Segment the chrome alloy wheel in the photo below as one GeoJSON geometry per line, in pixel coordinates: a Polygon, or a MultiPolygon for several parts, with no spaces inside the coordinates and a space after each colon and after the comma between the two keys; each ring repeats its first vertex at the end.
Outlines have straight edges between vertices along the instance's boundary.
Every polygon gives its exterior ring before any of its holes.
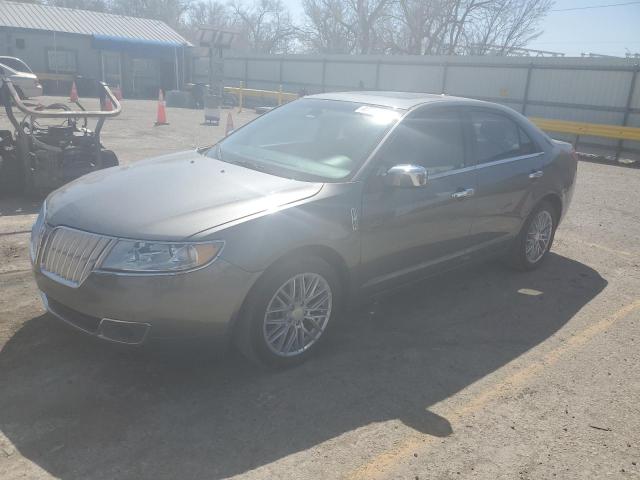
{"type": "Polygon", "coordinates": [[[528,228],[525,246],[525,254],[528,261],[532,264],[537,263],[544,255],[549,245],[551,239],[553,228],[553,218],[547,210],[540,210],[533,219],[528,228]]]}
{"type": "Polygon", "coordinates": [[[332,293],[329,283],[320,275],[316,273],[300,273],[286,281],[276,292],[271,299],[267,307],[263,323],[263,335],[269,349],[278,356],[289,357],[297,355],[305,351],[318,340],[326,328],[331,315],[332,301],[332,293]]]}

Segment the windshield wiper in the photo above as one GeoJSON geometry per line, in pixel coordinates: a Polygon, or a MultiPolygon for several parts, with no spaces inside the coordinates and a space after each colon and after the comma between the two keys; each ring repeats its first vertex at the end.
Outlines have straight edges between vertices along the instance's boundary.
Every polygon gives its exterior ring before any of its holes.
{"type": "Polygon", "coordinates": [[[247,159],[227,159],[223,158],[222,151],[221,147],[218,147],[216,156],[218,160],[228,163],[234,164],[248,168],[253,170],[260,171],[266,173],[273,173],[273,169],[268,168],[267,166],[259,162],[247,159]]]}

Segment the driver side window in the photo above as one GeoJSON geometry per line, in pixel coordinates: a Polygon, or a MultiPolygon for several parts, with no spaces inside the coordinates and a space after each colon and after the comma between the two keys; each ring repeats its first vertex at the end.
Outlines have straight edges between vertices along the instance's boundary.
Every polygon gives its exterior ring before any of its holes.
{"type": "Polygon", "coordinates": [[[382,163],[386,168],[399,164],[411,164],[423,166],[430,175],[441,173],[465,167],[465,150],[463,130],[463,125],[457,110],[442,110],[433,112],[418,112],[406,118],[397,127],[383,147],[381,154],[382,163]]]}

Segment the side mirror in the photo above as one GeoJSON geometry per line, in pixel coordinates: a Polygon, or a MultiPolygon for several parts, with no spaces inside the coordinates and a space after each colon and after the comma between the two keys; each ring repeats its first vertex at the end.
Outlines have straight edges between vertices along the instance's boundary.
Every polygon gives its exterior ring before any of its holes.
{"type": "Polygon", "coordinates": [[[427,172],[425,168],[418,165],[402,164],[391,167],[384,176],[384,182],[386,186],[406,188],[419,187],[424,186],[427,182],[427,172]]]}

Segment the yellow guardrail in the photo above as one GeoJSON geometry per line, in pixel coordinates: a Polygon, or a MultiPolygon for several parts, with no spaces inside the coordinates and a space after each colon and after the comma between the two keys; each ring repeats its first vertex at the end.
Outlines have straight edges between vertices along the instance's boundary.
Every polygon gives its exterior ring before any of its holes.
{"type": "Polygon", "coordinates": [[[581,136],[592,136],[609,138],[621,140],[625,140],[640,141],[640,128],[610,125],[567,121],[530,117],[531,121],[543,130],[552,132],[573,134],[581,136]]]}
{"type": "Polygon", "coordinates": [[[57,81],[55,80],[64,81],[71,81],[74,79],[74,75],[70,74],[43,73],[36,73],[36,76],[41,80],[48,80],[57,81]]]}
{"type": "Polygon", "coordinates": [[[257,89],[251,89],[245,88],[242,81],[239,87],[224,87],[225,92],[232,93],[238,96],[239,106],[239,112],[242,111],[244,99],[245,96],[266,97],[276,98],[277,104],[280,105],[284,102],[291,101],[297,99],[300,95],[283,91],[281,84],[278,91],[274,91],[257,89]]]}

